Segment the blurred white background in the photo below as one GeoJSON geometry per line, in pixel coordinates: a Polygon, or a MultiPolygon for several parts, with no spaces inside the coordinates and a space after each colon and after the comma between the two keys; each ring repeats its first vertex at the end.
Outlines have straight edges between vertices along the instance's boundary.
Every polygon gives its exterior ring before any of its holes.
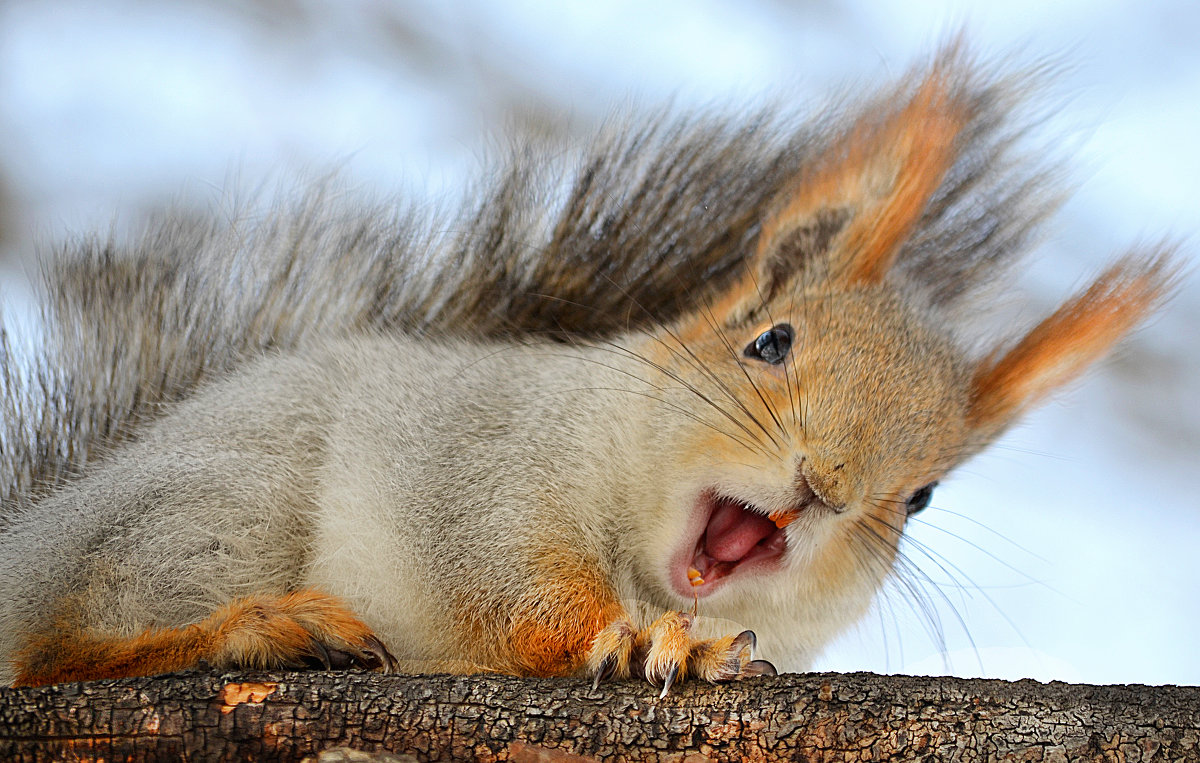
{"type": "MultiPolygon", "coordinates": [[[[141,210],[172,198],[214,199],[236,179],[277,178],[280,171],[342,167],[346,177],[368,189],[438,194],[462,186],[506,127],[560,133],[586,132],[614,105],[672,100],[681,105],[775,97],[819,100],[833,89],[895,76],[962,26],[980,52],[1028,62],[1049,56],[1068,64],[1056,84],[1052,128],[1072,150],[1079,191],[1056,221],[1025,289],[1030,320],[1129,242],[1189,236],[1191,261],[1200,249],[1200,3],[1017,0],[994,4],[675,0],[646,3],[465,2],[448,0],[113,0],[108,2],[9,0],[0,6],[0,249],[6,310],[23,311],[22,273],[33,244],[135,218],[141,210]]],[[[1194,272],[1168,311],[1079,384],[944,483],[914,529],[906,553],[929,575],[919,602],[890,589],[871,617],[829,649],[816,668],[1114,682],[1200,684],[1197,608],[1200,603],[1200,501],[1193,486],[1200,454],[1200,277],[1194,272]]]]}

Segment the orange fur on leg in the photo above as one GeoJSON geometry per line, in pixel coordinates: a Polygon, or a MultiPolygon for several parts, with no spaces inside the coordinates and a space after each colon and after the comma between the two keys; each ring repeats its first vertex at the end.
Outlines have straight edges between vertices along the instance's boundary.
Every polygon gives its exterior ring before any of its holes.
{"type": "Polygon", "coordinates": [[[539,596],[544,598],[523,609],[514,621],[507,644],[513,666],[518,674],[537,676],[562,676],[575,674],[586,661],[596,635],[610,623],[625,616],[624,610],[615,600],[593,588],[559,582],[542,587],[539,596]]]}
{"type": "Polygon", "coordinates": [[[376,654],[380,663],[389,664],[392,660],[367,627],[338,600],[312,589],[279,596],[250,596],[227,604],[196,625],[149,630],[132,637],[101,636],[82,628],[60,623],[49,633],[32,638],[17,657],[18,675],[14,685],[34,685],[154,674],[182,670],[206,661],[220,667],[266,669],[303,665],[306,659],[318,658],[330,648],[346,652],[376,654]]]}
{"type": "Polygon", "coordinates": [[[566,548],[560,551],[546,551],[535,563],[534,582],[515,603],[486,605],[485,612],[476,611],[480,606],[464,602],[471,629],[476,635],[473,646],[479,652],[471,658],[500,672],[532,676],[562,676],[575,674],[585,663],[596,635],[611,623],[627,616],[608,581],[601,575],[599,562],[566,548]]]}

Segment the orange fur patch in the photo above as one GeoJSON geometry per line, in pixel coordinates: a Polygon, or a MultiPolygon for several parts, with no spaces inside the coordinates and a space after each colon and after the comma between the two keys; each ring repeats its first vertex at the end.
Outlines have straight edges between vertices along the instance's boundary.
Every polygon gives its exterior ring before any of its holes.
{"type": "MultiPolygon", "coordinates": [[[[875,283],[880,281],[891,267],[898,250],[911,233],[956,156],[956,138],[967,122],[966,110],[949,95],[944,72],[936,71],[921,87],[906,109],[888,125],[879,140],[887,154],[887,164],[894,165],[896,175],[889,194],[877,204],[856,215],[843,235],[844,257],[850,266],[846,276],[849,283],[875,283]]],[[[871,139],[860,149],[856,144],[862,138],[851,136],[851,154],[869,151],[871,139]]]]}
{"type": "Polygon", "coordinates": [[[738,635],[728,635],[720,638],[696,642],[692,644],[689,657],[691,674],[702,680],[712,682],[729,680],[739,674],[751,660],[750,648],[746,646],[734,651],[734,642],[738,635]]]}
{"type": "Polygon", "coordinates": [[[338,600],[317,591],[307,590],[280,596],[250,596],[227,604],[196,625],[149,630],[130,638],[98,635],[72,624],[67,614],[47,633],[32,638],[17,657],[18,675],[15,685],[32,685],[156,674],[184,669],[205,661],[224,666],[255,668],[275,668],[310,654],[314,637],[333,645],[358,645],[371,631],[338,600]]]}
{"type": "Polygon", "coordinates": [[[1171,264],[1170,251],[1165,249],[1147,254],[1131,254],[1111,266],[1086,289],[1069,300],[1035,327],[1014,346],[998,357],[993,356],[981,364],[973,379],[969,424],[976,430],[991,432],[1003,427],[1027,407],[1077,376],[1091,363],[1098,359],[1156,308],[1170,291],[1177,271],[1171,264]]]}
{"type": "Polygon", "coordinates": [[[958,137],[972,119],[970,105],[960,94],[964,89],[953,81],[962,67],[956,51],[952,51],[919,83],[906,105],[898,110],[880,110],[862,117],[814,163],[797,176],[780,208],[763,222],[755,254],[750,258],[746,275],[734,282],[705,312],[680,326],[679,339],[689,344],[713,332],[715,326],[737,324],[755,309],[772,300],[790,280],[812,265],[788,250],[790,239],[806,228],[818,253],[830,250],[832,276],[847,285],[878,283],[887,274],[905,240],[910,236],[959,153],[958,137]]]}
{"type": "Polygon", "coordinates": [[[589,674],[596,675],[605,659],[611,658],[614,662],[611,673],[614,678],[626,678],[631,674],[632,660],[639,635],[632,622],[623,617],[616,619],[599,632],[594,639],[588,655],[587,664],[589,674]]]}
{"type": "Polygon", "coordinates": [[[314,638],[330,646],[358,646],[372,632],[341,600],[310,589],[290,593],[280,597],[268,596],[248,597],[236,601],[216,611],[205,623],[214,630],[214,637],[218,647],[212,658],[220,664],[232,664],[242,667],[265,669],[274,668],[310,653],[314,638]]]}
{"type": "Polygon", "coordinates": [[[544,555],[539,561],[538,581],[512,613],[504,658],[511,673],[535,676],[560,676],[575,673],[585,662],[597,634],[612,622],[626,616],[610,585],[601,575],[597,563],[564,551],[544,555]]]}
{"type": "Polygon", "coordinates": [[[148,631],[130,638],[110,638],[98,637],[82,629],[58,625],[49,633],[30,638],[16,658],[18,673],[14,686],[35,686],[59,683],[164,673],[189,667],[211,655],[213,648],[211,635],[196,626],[148,631]]]}
{"type": "Polygon", "coordinates": [[[838,237],[839,258],[847,269],[840,274],[850,284],[878,282],[885,275],[902,243],[910,234],[956,156],[956,139],[970,116],[964,104],[956,100],[951,90],[949,66],[942,64],[923,81],[904,109],[888,116],[872,115],[860,120],[830,152],[827,159],[795,183],[796,193],[780,211],[764,224],[758,256],[768,256],[780,240],[823,208],[847,207],[853,212],[851,221],[838,237]]]}

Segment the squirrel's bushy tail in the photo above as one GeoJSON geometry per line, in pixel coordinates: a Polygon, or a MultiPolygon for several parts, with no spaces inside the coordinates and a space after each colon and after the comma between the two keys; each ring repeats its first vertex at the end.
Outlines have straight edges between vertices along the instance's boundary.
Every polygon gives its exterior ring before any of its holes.
{"type": "MultiPolygon", "coordinates": [[[[295,348],[314,335],[361,331],[500,337],[543,335],[598,338],[665,320],[703,305],[752,252],[761,221],[783,188],[873,114],[883,119],[920,85],[921,71],[861,102],[829,108],[802,120],[777,109],[739,117],[698,116],[615,119],[582,151],[530,145],[513,149],[477,195],[452,214],[427,213],[418,206],[372,205],[348,198],[333,182],[321,183],[294,203],[221,215],[173,211],[162,212],[127,242],[87,238],[54,251],[43,265],[43,317],[47,342],[32,358],[13,353],[7,336],[0,345],[0,389],[4,419],[0,434],[0,515],[53,489],[207,379],[228,372],[244,359],[270,350],[295,348]]],[[[1009,118],[1027,81],[984,74],[954,47],[934,63],[954,107],[965,114],[953,148],[953,162],[897,257],[896,272],[927,297],[933,309],[953,307],[1019,250],[1056,191],[1048,172],[1016,155],[1026,124],[1009,118]]]]}

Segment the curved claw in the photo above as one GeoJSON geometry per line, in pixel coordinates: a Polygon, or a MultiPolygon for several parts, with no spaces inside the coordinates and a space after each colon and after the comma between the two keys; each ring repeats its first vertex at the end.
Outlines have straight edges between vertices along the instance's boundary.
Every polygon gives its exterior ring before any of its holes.
{"type": "Polygon", "coordinates": [[[366,659],[360,656],[359,660],[367,669],[381,669],[385,672],[395,672],[398,666],[397,662],[382,642],[376,636],[369,635],[364,638],[363,654],[366,659]]]}
{"type": "Polygon", "coordinates": [[[600,683],[605,680],[611,677],[615,671],[616,661],[616,656],[611,654],[604,657],[596,671],[592,686],[593,691],[597,690],[600,683]]]}
{"type": "Polygon", "coordinates": [[[331,665],[326,669],[339,670],[337,671],[347,670],[359,666],[360,662],[353,653],[341,649],[333,648],[328,650],[331,665]]]}
{"type": "Polygon", "coordinates": [[[674,663],[668,670],[664,678],[662,690],[659,695],[660,699],[664,698],[673,684],[677,677],[679,672],[679,663],[674,663]]]}
{"type": "Polygon", "coordinates": [[[757,645],[757,638],[755,633],[751,630],[745,630],[732,640],[731,646],[735,648],[740,652],[740,650],[749,647],[751,659],[753,658],[757,645]]]}
{"type": "Polygon", "coordinates": [[[773,664],[765,660],[753,660],[746,665],[743,669],[739,678],[758,676],[776,676],[779,674],[773,664]]]}
{"type": "Polygon", "coordinates": [[[395,670],[396,664],[395,660],[382,643],[373,636],[367,636],[362,639],[362,645],[357,648],[343,648],[331,647],[317,640],[313,642],[314,658],[319,661],[325,670],[349,670],[357,668],[372,670],[382,669],[389,672],[395,670]]]}
{"type": "Polygon", "coordinates": [[[314,638],[309,642],[313,652],[312,656],[318,661],[322,669],[328,671],[332,669],[331,655],[325,644],[318,639],[314,638]]]}

